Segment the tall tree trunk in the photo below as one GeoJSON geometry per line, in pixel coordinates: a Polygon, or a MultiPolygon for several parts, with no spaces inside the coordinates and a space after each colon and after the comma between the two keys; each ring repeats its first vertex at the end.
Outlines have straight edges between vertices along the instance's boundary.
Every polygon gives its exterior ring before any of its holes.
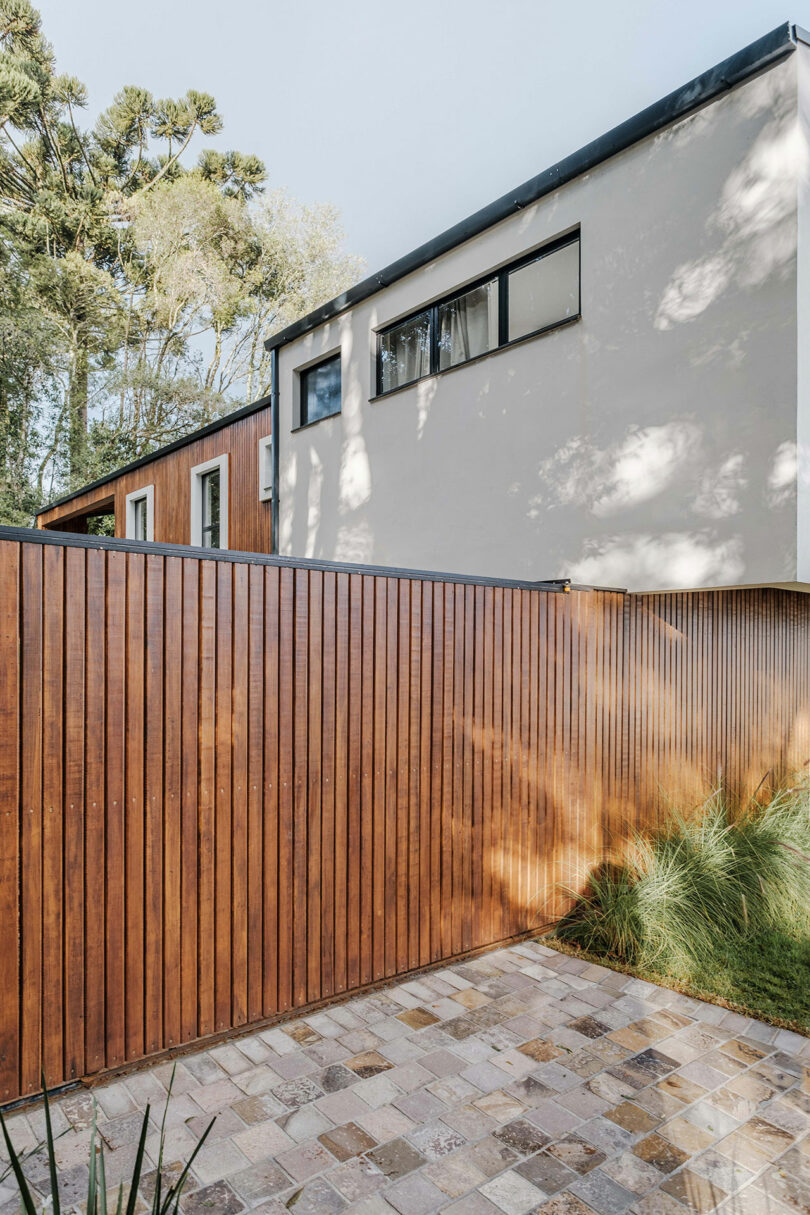
{"type": "Polygon", "coordinates": [[[88,352],[79,341],[75,341],[71,354],[69,378],[69,442],[70,486],[74,489],[83,483],[86,475],[88,398],[89,364],[88,352]]]}

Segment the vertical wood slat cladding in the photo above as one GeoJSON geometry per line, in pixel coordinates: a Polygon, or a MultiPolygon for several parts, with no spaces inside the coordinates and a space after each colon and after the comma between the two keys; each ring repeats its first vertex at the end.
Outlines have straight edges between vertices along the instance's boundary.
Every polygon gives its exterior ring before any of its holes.
{"type": "Polygon", "coordinates": [[[810,753],[810,595],[774,590],[635,596],[472,584],[201,558],[0,539],[0,957],[0,1103],[39,1090],[41,1068],[52,1085],[114,1067],[510,937],[554,919],[608,844],[629,827],[654,824],[666,797],[688,805],[721,776],[736,794],[752,793],[765,774],[772,783],[806,762],[810,753]]]}
{"type": "Polygon", "coordinates": [[[106,502],[115,513],[115,537],[124,538],[126,534],[126,495],[154,485],[154,541],[160,543],[190,544],[190,469],[227,453],[229,459],[228,547],[233,550],[260,553],[271,553],[271,503],[259,498],[258,443],[271,433],[271,409],[261,409],[175,451],[156,458],[132,472],[111,478],[103,484],[43,513],[36,521],[39,528],[69,531],[84,531],[83,515],[106,502]]]}

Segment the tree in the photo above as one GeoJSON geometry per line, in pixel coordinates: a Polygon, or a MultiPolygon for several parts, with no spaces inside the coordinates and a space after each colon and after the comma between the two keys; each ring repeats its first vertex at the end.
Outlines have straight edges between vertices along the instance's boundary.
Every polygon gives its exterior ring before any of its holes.
{"type": "Polygon", "coordinates": [[[203,149],[192,164],[186,158],[195,136],[218,134],[223,124],[212,95],[191,89],[178,99],[155,100],[148,91],[131,85],[121,89],[90,131],[80,123],[88,92],[73,76],[56,74],[54,56],[31,0],[0,0],[0,248],[5,250],[0,272],[12,262],[25,303],[14,304],[8,283],[0,307],[20,308],[16,342],[27,370],[25,420],[14,433],[25,437],[27,476],[34,477],[27,502],[41,496],[46,469],[52,488],[73,488],[204,423],[239,400],[252,400],[269,388],[269,369],[262,343],[268,332],[342,290],[359,275],[360,262],[342,255],[342,236],[333,208],[302,208],[277,190],[260,205],[266,169],[256,155],[203,149]]]}
{"type": "MultiPolygon", "coordinates": [[[[27,0],[0,0],[0,184],[4,233],[25,238],[38,252],[32,256],[31,281],[39,288],[41,304],[64,333],[69,352],[68,425],[70,482],[75,485],[85,477],[90,369],[120,345],[121,291],[126,285],[128,260],[133,256],[127,228],[135,205],[147,192],[185,172],[181,159],[196,133],[215,134],[223,125],[212,96],[190,89],[182,99],[155,101],[147,90],[129,86],[121,90],[91,132],[80,130],[75,114],[87,104],[86,88],[73,77],[56,75],[53,51],[42,35],[40,16],[27,0]]],[[[228,192],[247,198],[262,185],[265,170],[259,159],[235,154],[223,159],[207,153],[197,171],[228,192]]]]}

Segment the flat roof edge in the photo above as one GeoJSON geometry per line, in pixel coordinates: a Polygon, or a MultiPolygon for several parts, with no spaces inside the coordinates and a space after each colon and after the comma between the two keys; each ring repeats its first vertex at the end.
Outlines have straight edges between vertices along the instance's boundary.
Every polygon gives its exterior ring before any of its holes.
{"type": "Polygon", "coordinates": [[[85,485],[46,504],[35,513],[36,518],[87,493],[99,488],[156,460],[220,430],[264,408],[270,408],[273,399],[269,394],[216,419],[196,430],[137,459],[92,482],[85,485]]]}
{"type": "Polygon", "coordinates": [[[599,591],[626,594],[626,588],[593,586],[573,583],[567,578],[534,581],[361,564],[293,557],[224,549],[218,550],[187,545],[129,540],[20,527],[0,526],[0,542],[6,541],[168,556],[178,558],[190,558],[276,567],[448,583],[453,584],[500,587],[563,593],[573,591],[599,591]]]}
{"type": "Polygon", "coordinates": [[[735,86],[793,51],[796,44],[797,28],[786,22],[529,180],[389,265],[266,340],[265,348],[269,351],[292,341],[361,302],[538,200],[551,192],[735,86]]]}

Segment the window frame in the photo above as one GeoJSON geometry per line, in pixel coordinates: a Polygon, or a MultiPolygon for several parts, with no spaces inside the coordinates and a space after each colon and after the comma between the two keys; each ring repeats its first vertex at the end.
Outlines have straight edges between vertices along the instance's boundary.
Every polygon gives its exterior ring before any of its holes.
{"type": "Polygon", "coordinates": [[[342,369],[342,353],[339,349],[316,359],[318,360],[296,369],[298,406],[296,424],[293,429],[297,430],[312,426],[338,416],[342,413],[343,398],[342,393],[343,384],[342,369]],[[339,408],[333,412],[314,419],[307,419],[306,414],[306,389],[308,376],[322,367],[333,362],[338,364],[340,376],[340,397],[339,408]]]}
{"type": "Polygon", "coordinates": [[[258,444],[258,495],[260,501],[271,501],[273,496],[273,457],[272,434],[259,439],[258,444]],[[265,482],[265,471],[269,465],[269,481],[265,482]]]}
{"type": "Polygon", "coordinates": [[[135,526],[136,502],[146,501],[146,535],[145,542],[154,542],[154,485],[150,484],[128,493],[125,498],[125,535],[127,539],[135,540],[135,526]]]}
{"type": "Polygon", "coordinates": [[[444,375],[493,355],[500,351],[577,321],[581,318],[581,230],[578,228],[502,266],[427,304],[421,306],[376,330],[375,369],[375,400],[386,397],[437,375],[444,375]],[[508,336],[508,278],[511,273],[573,244],[578,244],[578,305],[576,313],[510,340],[508,336]],[[438,313],[440,308],[489,283],[496,283],[498,295],[498,343],[489,350],[444,368],[439,367],[439,336],[438,313]],[[425,374],[387,389],[382,388],[382,366],[381,353],[383,337],[424,313],[428,313],[430,318],[430,370],[425,374]]]}
{"type": "Polygon", "coordinates": [[[229,546],[229,480],[228,473],[229,455],[225,453],[192,467],[190,471],[190,542],[192,546],[203,548],[202,523],[202,507],[203,475],[217,469],[220,475],[220,542],[217,548],[207,548],[207,552],[227,550],[229,546]]]}

